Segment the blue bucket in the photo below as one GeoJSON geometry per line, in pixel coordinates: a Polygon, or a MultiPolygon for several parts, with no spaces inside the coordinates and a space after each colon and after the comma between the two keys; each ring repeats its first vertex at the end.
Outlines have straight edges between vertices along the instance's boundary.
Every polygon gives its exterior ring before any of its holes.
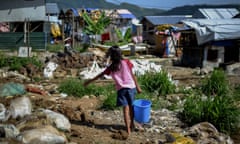
{"type": "Polygon", "coordinates": [[[140,123],[148,123],[150,119],[150,115],[151,105],[152,104],[151,101],[143,99],[137,99],[139,100],[135,100],[133,103],[134,115],[134,120],[140,123]]]}

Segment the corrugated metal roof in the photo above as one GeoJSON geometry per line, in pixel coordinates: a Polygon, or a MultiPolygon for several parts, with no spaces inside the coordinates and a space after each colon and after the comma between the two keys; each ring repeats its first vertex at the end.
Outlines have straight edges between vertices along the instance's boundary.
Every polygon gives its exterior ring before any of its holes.
{"type": "Polygon", "coordinates": [[[200,11],[193,15],[195,16],[192,17],[196,18],[200,18],[215,19],[227,19],[232,18],[238,14],[240,12],[237,9],[233,8],[219,8],[215,9],[209,8],[202,8],[197,11],[200,11]]]}
{"type": "Polygon", "coordinates": [[[212,41],[228,40],[235,39],[239,39],[240,37],[240,26],[239,28],[240,23],[240,19],[186,19],[188,20],[183,20],[182,22],[187,25],[194,29],[196,33],[198,44],[203,44],[212,41]]]}
{"type": "Polygon", "coordinates": [[[126,9],[117,9],[116,11],[120,18],[131,19],[137,18],[128,10],[126,9]]]}
{"type": "Polygon", "coordinates": [[[180,22],[182,22],[180,21],[188,18],[190,17],[184,16],[145,16],[144,18],[146,19],[154,25],[169,24],[176,24],[180,22]]]}
{"type": "Polygon", "coordinates": [[[125,9],[117,9],[117,13],[120,14],[131,14],[131,12],[129,10],[125,9]]]}
{"type": "Polygon", "coordinates": [[[126,19],[132,19],[137,18],[132,14],[119,14],[120,17],[126,19]]]}
{"type": "Polygon", "coordinates": [[[46,14],[59,14],[60,11],[58,6],[57,3],[46,3],[46,14]]]}
{"type": "Polygon", "coordinates": [[[25,1],[26,0],[8,0],[1,3],[0,8],[0,22],[23,22],[27,19],[29,19],[31,21],[44,21],[46,18],[46,8],[45,1],[43,0],[25,1]]]}

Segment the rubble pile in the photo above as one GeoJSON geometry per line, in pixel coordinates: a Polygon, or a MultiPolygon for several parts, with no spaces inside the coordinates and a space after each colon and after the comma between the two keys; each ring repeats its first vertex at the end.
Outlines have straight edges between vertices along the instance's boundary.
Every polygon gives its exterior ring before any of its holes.
{"type": "Polygon", "coordinates": [[[45,63],[51,62],[50,61],[55,63],[59,65],[60,67],[64,69],[71,68],[82,68],[87,67],[94,59],[98,59],[96,60],[99,61],[99,65],[102,60],[103,62],[103,58],[98,56],[94,55],[95,54],[90,52],[80,53],[75,53],[71,55],[69,55],[65,53],[58,52],[57,54],[54,54],[50,57],[46,57],[45,63]]]}

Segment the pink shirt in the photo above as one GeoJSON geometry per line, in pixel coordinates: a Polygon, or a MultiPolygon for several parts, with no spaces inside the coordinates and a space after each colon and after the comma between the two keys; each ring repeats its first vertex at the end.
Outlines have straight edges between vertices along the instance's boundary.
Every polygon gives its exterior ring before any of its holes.
{"type": "Polygon", "coordinates": [[[115,72],[112,72],[109,68],[108,66],[104,72],[104,74],[111,75],[111,76],[115,82],[116,86],[116,89],[119,90],[123,88],[135,88],[136,86],[132,76],[131,73],[133,65],[128,59],[124,59],[122,60],[121,61],[121,66],[119,70],[115,72]]]}

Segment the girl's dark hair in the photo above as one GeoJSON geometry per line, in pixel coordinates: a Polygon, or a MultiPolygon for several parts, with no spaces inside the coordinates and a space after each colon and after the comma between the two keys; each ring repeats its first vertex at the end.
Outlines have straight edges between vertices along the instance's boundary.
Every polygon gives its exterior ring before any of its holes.
{"type": "Polygon", "coordinates": [[[112,62],[110,66],[111,67],[109,67],[112,72],[118,71],[120,69],[120,65],[121,61],[123,58],[122,59],[122,54],[121,49],[117,46],[113,46],[109,48],[106,54],[106,57],[110,57],[110,59],[112,62]]]}

